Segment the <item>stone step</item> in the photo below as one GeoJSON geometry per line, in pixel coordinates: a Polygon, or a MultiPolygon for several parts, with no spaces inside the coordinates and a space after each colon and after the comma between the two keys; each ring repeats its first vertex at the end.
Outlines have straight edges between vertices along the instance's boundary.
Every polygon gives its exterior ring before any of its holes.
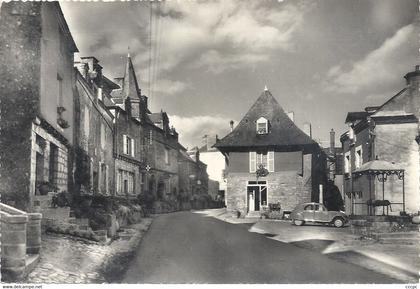
{"type": "Polygon", "coordinates": [[[39,258],[40,257],[39,254],[27,254],[25,258],[25,272],[24,274],[25,276],[29,274],[36,266],[38,264],[39,258]]]}
{"type": "Polygon", "coordinates": [[[261,215],[259,211],[249,211],[247,215],[246,214],[246,218],[260,218],[261,215]]]}

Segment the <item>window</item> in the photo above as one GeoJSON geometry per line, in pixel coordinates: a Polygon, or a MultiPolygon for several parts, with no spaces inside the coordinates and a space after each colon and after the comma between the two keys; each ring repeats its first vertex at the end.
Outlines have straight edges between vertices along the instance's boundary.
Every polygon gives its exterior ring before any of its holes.
{"type": "Polygon", "coordinates": [[[274,151],[267,151],[263,152],[250,152],[250,173],[255,172],[257,168],[261,165],[265,168],[270,172],[274,172],[274,151]]]}
{"type": "Polygon", "coordinates": [[[127,171],[119,169],[117,175],[117,193],[122,194],[132,194],[134,193],[135,181],[134,176],[135,178],[135,174],[132,172],[127,171]]]}
{"type": "Polygon", "coordinates": [[[357,168],[362,167],[360,166],[364,163],[363,162],[362,147],[361,145],[357,147],[355,151],[355,167],[357,168]]]}
{"type": "Polygon", "coordinates": [[[320,205],[315,205],[315,210],[318,211],[326,211],[326,208],[325,210],[324,206],[320,205]]]}
{"type": "Polygon", "coordinates": [[[169,153],[169,149],[165,148],[164,153],[165,151],[165,164],[169,165],[170,163],[169,153]]]}
{"type": "Polygon", "coordinates": [[[49,166],[49,179],[48,179],[50,184],[55,186],[56,184],[57,186],[58,168],[58,147],[52,143],[50,143],[50,147],[49,166]]]}
{"type": "Polygon", "coordinates": [[[260,117],[257,121],[256,130],[258,134],[267,134],[268,132],[268,121],[264,117],[260,117]]]}
{"type": "Polygon", "coordinates": [[[106,194],[108,191],[108,187],[107,183],[108,177],[108,166],[105,164],[101,162],[99,162],[99,192],[106,194]]]}
{"type": "Polygon", "coordinates": [[[122,174],[122,170],[118,170],[117,175],[117,193],[122,193],[122,178],[123,180],[122,174]]]}
{"type": "Polygon", "coordinates": [[[134,148],[135,144],[134,139],[133,139],[126,135],[123,135],[123,153],[131,156],[133,157],[136,155],[134,154],[135,150],[134,148]]]}
{"type": "Polygon", "coordinates": [[[345,174],[349,174],[351,170],[351,160],[350,151],[348,152],[346,152],[344,156],[345,156],[344,159],[344,172],[345,174]]]}
{"type": "Polygon", "coordinates": [[[250,165],[250,171],[251,173],[256,172],[256,152],[251,152],[249,153],[250,165]]]}
{"type": "Polygon", "coordinates": [[[100,128],[100,136],[101,148],[103,149],[105,148],[106,140],[106,133],[105,126],[101,121],[100,128]]]}
{"type": "Polygon", "coordinates": [[[84,133],[86,137],[87,140],[89,137],[90,119],[90,112],[88,107],[86,107],[84,108],[84,112],[83,123],[84,133]]]}
{"type": "Polygon", "coordinates": [[[304,209],[306,211],[313,211],[314,209],[314,205],[312,204],[305,206],[304,209]]]}

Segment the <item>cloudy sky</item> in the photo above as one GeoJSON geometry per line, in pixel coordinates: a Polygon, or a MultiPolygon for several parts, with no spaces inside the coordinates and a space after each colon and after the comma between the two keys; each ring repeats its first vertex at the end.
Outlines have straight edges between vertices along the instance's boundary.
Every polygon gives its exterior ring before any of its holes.
{"type": "Polygon", "coordinates": [[[403,75],[411,70],[419,63],[418,12],[418,0],[336,0],[232,1],[226,0],[210,1],[173,0],[164,2],[127,2],[109,3],[63,2],[61,6],[79,50],[81,56],[93,55],[99,59],[108,77],[121,77],[128,48],[134,63],[142,92],[150,97],[152,111],[166,110],[171,118],[171,122],[180,133],[181,142],[188,147],[201,144],[203,134],[227,135],[230,120],[239,121],[263,90],[266,85],[286,111],[294,111],[296,124],[302,128],[304,122],[311,122],[314,138],[323,141],[328,140],[329,130],[334,127],[338,138],[346,129],[344,121],[347,112],[361,110],[368,105],[379,105],[405,87],[403,75]]]}

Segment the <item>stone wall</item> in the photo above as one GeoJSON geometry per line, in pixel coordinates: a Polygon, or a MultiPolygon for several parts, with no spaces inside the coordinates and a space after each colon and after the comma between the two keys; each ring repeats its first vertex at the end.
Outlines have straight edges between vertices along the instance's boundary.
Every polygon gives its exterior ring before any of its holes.
{"type": "MultiPolygon", "coordinates": [[[[375,154],[382,160],[393,162],[397,165],[405,169],[405,188],[406,210],[409,213],[417,213],[420,209],[419,173],[420,169],[419,158],[419,147],[415,139],[418,133],[418,127],[417,123],[409,123],[405,124],[386,124],[376,125],[375,131],[376,135],[375,142],[375,154]]],[[[385,198],[393,202],[402,202],[402,181],[394,177],[390,177],[385,184],[385,198]]],[[[382,184],[376,181],[375,191],[376,195],[376,199],[382,199],[382,184]]],[[[395,205],[393,214],[398,214],[402,209],[402,205],[395,205]]]]}
{"type": "MultiPolygon", "coordinates": [[[[258,181],[267,181],[267,203],[275,203],[280,202],[283,210],[293,210],[297,204],[311,201],[311,181],[310,173],[305,174],[302,176],[293,171],[285,171],[283,172],[279,172],[271,173],[266,177],[259,178],[258,181]]],[[[256,179],[255,174],[243,173],[229,173],[227,180],[227,188],[226,197],[227,207],[228,211],[239,210],[243,216],[247,213],[247,187],[248,181],[255,181],[256,179]]],[[[308,156],[304,166],[310,171],[310,161],[311,155],[306,155],[308,156]]]]}
{"type": "Polygon", "coordinates": [[[3,202],[8,202],[21,209],[26,209],[30,204],[30,182],[29,178],[30,172],[31,146],[31,123],[39,109],[40,73],[40,65],[41,53],[40,49],[41,29],[41,3],[34,3],[11,2],[9,3],[2,3],[0,21],[0,54],[2,60],[0,64],[0,85],[2,92],[0,96],[1,109],[0,136],[0,157],[1,161],[0,172],[0,191],[3,202]]]}

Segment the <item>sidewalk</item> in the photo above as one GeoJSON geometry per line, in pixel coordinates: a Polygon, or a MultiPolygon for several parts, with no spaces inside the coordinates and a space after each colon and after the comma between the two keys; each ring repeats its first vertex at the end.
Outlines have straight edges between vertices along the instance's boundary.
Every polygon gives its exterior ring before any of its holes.
{"type": "Polygon", "coordinates": [[[42,248],[40,260],[37,266],[27,277],[24,283],[64,284],[73,283],[85,284],[94,283],[108,283],[109,279],[108,272],[114,269],[110,267],[118,265],[119,270],[123,270],[118,261],[129,252],[132,246],[136,246],[150,226],[152,219],[148,218],[143,218],[140,223],[132,225],[126,231],[126,238],[115,240],[109,245],[104,245],[91,241],[71,236],[52,234],[46,234],[42,236],[42,248]]]}
{"type": "Polygon", "coordinates": [[[307,225],[299,227],[291,225],[289,221],[284,220],[240,219],[234,218],[223,209],[213,209],[204,211],[196,212],[201,214],[234,224],[243,223],[254,223],[248,231],[266,235],[269,238],[283,242],[290,243],[299,247],[311,250],[315,250],[332,258],[355,264],[380,273],[386,274],[396,279],[409,283],[419,283],[420,260],[419,256],[420,250],[420,245],[411,245],[383,244],[371,239],[364,239],[351,233],[349,227],[337,228],[320,225],[307,225]]]}

